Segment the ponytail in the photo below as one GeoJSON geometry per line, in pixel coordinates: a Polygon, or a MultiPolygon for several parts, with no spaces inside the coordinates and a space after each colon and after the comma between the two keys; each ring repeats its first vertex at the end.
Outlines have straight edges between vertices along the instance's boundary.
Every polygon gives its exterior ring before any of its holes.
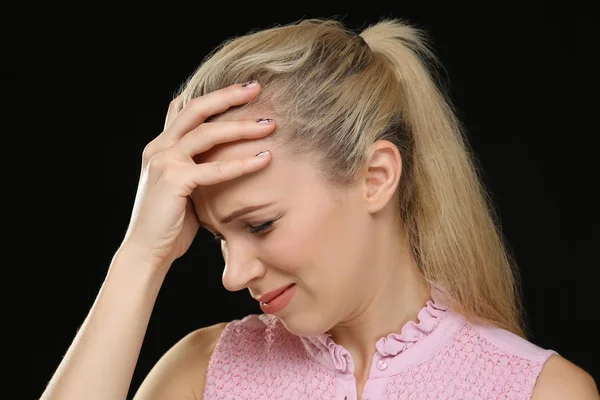
{"type": "Polygon", "coordinates": [[[396,75],[401,99],[403,126],[412,146],[410,188],[407,195],[400,194],[400,217],[409,236],[412,250],[428,283],[442,291],[446,302],[468,318],[488,322],[524,336],[516,277],[513,262],[498,230],[499,222],[493,208],[490,196],[485,190],[460,125],[447,98],[436,85],[435,67],[439,65],[422,32],[398,20],[385,20],[365,29],[361,35],[375,56],[381,58],[396,75]]]}

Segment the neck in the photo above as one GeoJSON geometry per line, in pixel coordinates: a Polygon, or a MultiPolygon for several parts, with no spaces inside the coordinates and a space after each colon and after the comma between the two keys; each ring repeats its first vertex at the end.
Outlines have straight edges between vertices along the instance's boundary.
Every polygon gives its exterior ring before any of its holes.
{"type": "Polygon", "coordinates": [[[352,314],[330,329],[333,341],[350,351],[354,364],[356,377],[367,378],[376,342],[391,333],[400,333],[403,326],[409,321],[416,321],[418,312],[423,308],[426,302],[430,297],[430,291],[418,268],[417,264],[408,250],[407,242],[403,234],[386,235],[378,241],[376,254],[383,255],[372,262],[373,268],[369,268],[370,280],[364,300],[353,310],[352,314]]]}

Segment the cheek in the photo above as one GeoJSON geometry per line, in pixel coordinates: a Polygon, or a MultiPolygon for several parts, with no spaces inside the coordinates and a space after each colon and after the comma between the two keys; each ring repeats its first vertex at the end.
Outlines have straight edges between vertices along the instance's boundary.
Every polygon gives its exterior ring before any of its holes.
{"type": "Polygon", "coordinates": [[[319,235],[318,217],[312,209],[310,213],[303,207],[297,210],[291,209],[282,217],[280,223],[276,223],[276,227],[262,243],[260,252],[264,263],[275,268],[288,275],[296,275],[302,280],[309,279],[315,271],[315,266],[322,265],[319,261],[320,251],[318,247],[319,235]]]}
{"type": "Polygon", "coordinates": [[[279,269],[290,275],[302,274],[302,270],[311,264],[310,257],[311,251],[306,251],[310,246],[306,236],[296,225],[293,229],[278,227],[269,238],[265,240],[262,254],[266,263],[279,269]]]}
{"type": "Polygon", "coordinates": [[[348,248],[347,243],[353,243],[347,238],[352,237],[353,233],[347,231],[346,226],[339,221],[340,217],[335,215],[334,211],[313,210],[311,213],[305,212],[297,216],[287,218],[284,226],[276,230],[274,236],[265,242],[267,247],[265,253],[271,256],[274,265],[290,274],[298,275],[303,279],[309,280],[329,281],[332,275],[338,274],[353,254],[347,254],[348,248]]]}

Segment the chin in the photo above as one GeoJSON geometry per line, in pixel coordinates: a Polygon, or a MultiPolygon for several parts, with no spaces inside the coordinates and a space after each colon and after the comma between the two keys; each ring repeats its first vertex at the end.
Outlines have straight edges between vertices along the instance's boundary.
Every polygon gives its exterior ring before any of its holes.
{"type": "Polygon", "coordinates": [[[329,330],[331,328],[322,320],[322,316],[316,317],[316,318],[309,315],[295,314],[291,313],[287,315],[278,318],[290,333],[299,336],[314,336],[322,334],[329,330]]]}

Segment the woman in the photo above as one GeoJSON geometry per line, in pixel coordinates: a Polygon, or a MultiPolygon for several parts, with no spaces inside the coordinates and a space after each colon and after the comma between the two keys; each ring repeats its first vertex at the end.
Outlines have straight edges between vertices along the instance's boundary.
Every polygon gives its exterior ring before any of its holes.
{"type": "Polygon", "coordinates": [[[488,399],[599,399],[595,383],[587,373],[553,351],[540,348],[525,339],[512,266],[459,124],[446,97],[437,88],[428,64],[436,61],[421,32],[399,20],[380,21],[356,35],[336,21],[310,20],[257,32],[227,42],[194,72],[168,110],[164,131],[145,147],[140,182],[129,229],[111,264],[95,304],[44,393],[42,399],[125,399],[154,302],[171,264],[186,252],[201,225],[220,239],[225,265],[222,284],[231,292],[248,288],[265,313],[196,330],[172,347],[154,367],[137,392],[136,400],[165,399],[488,399]]]}

